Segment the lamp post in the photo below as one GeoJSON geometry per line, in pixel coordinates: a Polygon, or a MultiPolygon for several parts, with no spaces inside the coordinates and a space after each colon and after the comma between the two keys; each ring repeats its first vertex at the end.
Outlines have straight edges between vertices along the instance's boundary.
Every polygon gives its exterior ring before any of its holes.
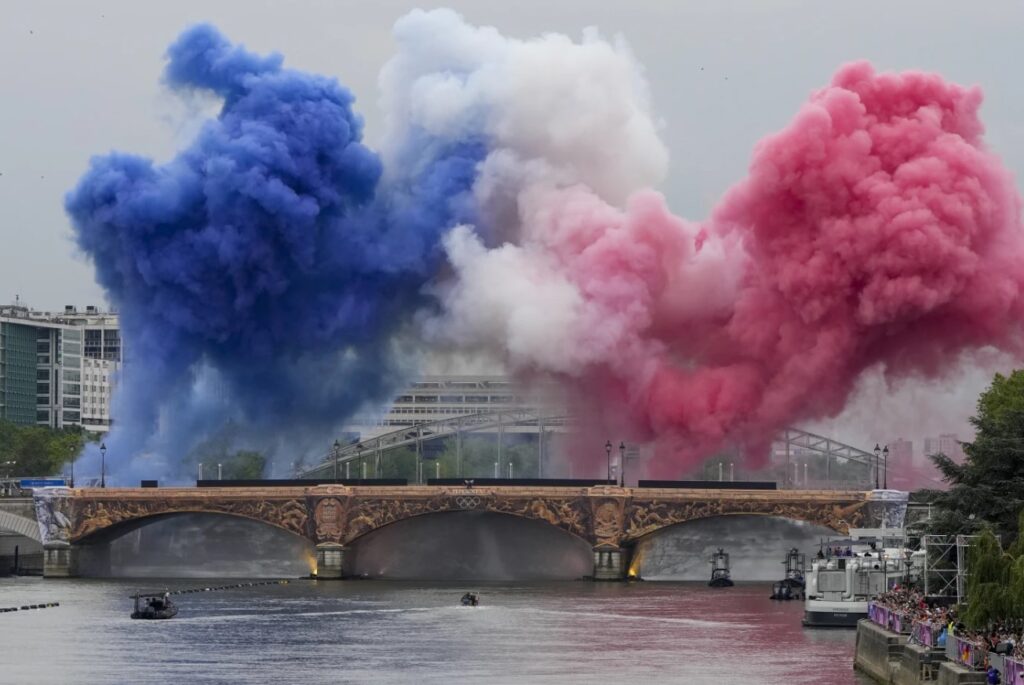
{"type": "Polygon", "coordinates": [[[879,489],[880,480],[879,477],[879,469],[881,449],[879,445],[876,442],[873,452],[875,456],[875,490],[879,489]]]}
{"type": "Polygon", "coordinates": [[[887,489],[887,461],[889,453],[889,449],[887,445],[882,449],[883,461],[883,489],[887,489]]]}
{"type": "Polygon", "coordinates": [[[218,463],[217,466],[218,480],[222,480],[222,463],[218,463]]]}
{"type": "Polygon", "coordinates": [[[607,471],[606,482],[611,482],[610,456],[612,449],[612,444],[609,439],[605,444],[607,459],[607,471]]]}
{"type": "Polygon", "coordinates": [[[333,458],[333,478],[336,483],[338,476],[338,463],[340,448],[340,444],[338,440],[335,440],[333,444],[333,450],[332,448],[333,458]]]}
{"type": "Polygon", "coordinates": [[[100,450],[101,454],[101,488],[105,488],[105,456],[107,449],[105,445],[105,442],[101,442],[100,450]]]}
{"type": "Polygon", "coordinates": [[[625,488],[625,453],[626,447],[624,441],[620,441],[619,449],[620,451],[620,485],[625,488]]]}
{"type": "Polygon", "coordinates": [[[363,462],[362,451],[363,447],[361,443],[357,445],[357,454],[359,462],[360,473],[359,476],[360,484],[362,484],[362,480],[365,476],[363,468],[363,462]]]}
{"type": "Polygon", "coordinates": [[[202,482],[203,478],[203,463],[199,461],[198,466],[198,476],[197,480],[202,482]]]}
{"type": "MultiPolygon", "coordinates": [[[[5,481],[10,481],[11,477],[11,467],[17,463],[14,460],[1,462],[5,469],[5,481]]],[[[8,495],[13,494],[13,482],[3,482],[3,494],[8,495]]]]}

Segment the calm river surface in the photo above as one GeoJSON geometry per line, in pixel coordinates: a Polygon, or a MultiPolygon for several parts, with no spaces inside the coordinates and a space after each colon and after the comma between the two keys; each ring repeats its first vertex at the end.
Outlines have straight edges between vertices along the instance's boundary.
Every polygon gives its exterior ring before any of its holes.
{"type": "Polygon", "coordinates": [[[871,682],[852,672],[853,630],[804,630],[800,625],[802,602],[770,602],[768,584],[742,585],[715,591],[699,583],[602,584],[585,582],[505,583],[447,585],[434,582],[355,581],[329,582],[293,581],[288,584],[180,596],[178,617],[168,621],[131,621],[129,593],[137,589],[184,588],[236,583],[240,579],[152,581],[0,578],[0,607],[60,600],[60,608],[0,614],[0,682],[7,683],[484,683],[547,683],[842,684],[871,682]],[[476,609],[457,606],[465,589],[480,590],[482,605],[476,609]]]}

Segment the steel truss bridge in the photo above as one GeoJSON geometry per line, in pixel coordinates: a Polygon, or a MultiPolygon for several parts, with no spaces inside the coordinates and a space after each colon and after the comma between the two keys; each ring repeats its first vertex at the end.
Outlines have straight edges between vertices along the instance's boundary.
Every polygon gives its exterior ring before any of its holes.
{"type": "MultiPolygon", "coordinates": [[[[521,408],[463,415],[415,424],[360,441],[342,445],[338,444],[323,457],[321,463],[303,472],[302,477],[336,477],[350,469],[346,468],[356,462],[361,473],[368,462],[374,473],[380,473],[382,460],[388,452],[403,448],[412,448],[422,463],[423,445],[428,442],[454,438],[457,461],[461,471],[463,435],[478,433],[496,434],[499,462],[501,458],[505,433],[537,434],[539,470],[543,474],[547,455],[547,442],[549,433],[566,433],[575,422],[574,417],[564,413],[553,413],[534,408],[521,408]]],[[[784,449],[786,456],[786,480],[792,479],[794,484],[800,481],[798,464],[794,464],[795,474],[788,471],[794,451],[803,457],[809,454],[825,462],[826,481],[830,481],[832,464],[853,463],[864,467],[867,473],[878,469],[878,459],[875,454],[827,437],[794,428],[785,428],[775,437],[773,450],[777,454],[784,449]]],[[[804,485],[807,480],[805,463],[804,485]]]]}

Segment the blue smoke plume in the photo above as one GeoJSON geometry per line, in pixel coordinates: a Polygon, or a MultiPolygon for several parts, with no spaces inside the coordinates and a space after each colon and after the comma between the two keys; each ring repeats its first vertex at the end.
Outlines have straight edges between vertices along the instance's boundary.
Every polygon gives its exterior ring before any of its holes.
{"type": "MultiPolygon", "coordinates": [[[[213,26],[200,24],[184,32],[169,49],[165,80],[171,89],[208,91],[224,101],[218,117],[206,123],[190,146],[164,165],[119,151],[92,159],[89,170],[65,199],[80,248],[94,260],[98,280],[120,311],[126,360],[113,407],[114,428],[107,438],[109,471],[126,484],[140,477],[186,478],[181,461],[197,445],[227,427],[265,448],[270,438],[299,450],[303,438],[321,438],[365,404],[387,401],[408,375],[394,342],[417,310],[431,305],[421,288],[444,263],[439,239],[455,224],[476,219],[470,189],[486,147],[480,139],[430,146],[430,155],[382,181],[381,158],[361,142],[363,122],[353,110],[354,96],[335,80],[284,68],[281,55],[258,56],[228,42],[213,26]]],[[[86,453],[80,472],[99,471],[95,448],[86,453]]]]}

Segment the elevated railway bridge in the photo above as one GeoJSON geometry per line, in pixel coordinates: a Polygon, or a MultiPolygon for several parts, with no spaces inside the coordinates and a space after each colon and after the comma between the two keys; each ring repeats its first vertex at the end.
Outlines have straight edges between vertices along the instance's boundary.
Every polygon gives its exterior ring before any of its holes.
{"type": "MultiPolygon", "coordinates": [[[[480,474],[464,473],[464,441],[470,436],[487,434],[495,441],[499,466],[503,464],[503,452],[508,446],[507,435],[536,435],[537,473],[517,475],[541,478],[550,476],[550,443],[553,435],[569,432],[578,421],[573,416],[534,408],[512,408],[450,417],[416,423],[357,441],[336,442],[317,464],[298,475],[304,478],[380,478],[388,455],[401,449],[415,452],[418,466],[429,457],[431,447],[443,443],[455,452],[456,473],[446,475],[471,476],[480,474]]],[[[772,460],[782,466],[779,482],[782,487],[811,486],[808,465],[814,463],[817,477],[812,480],[815,487],[827,489],[838,487],[869,488],[875,486],[881,466],[875,454],[824,436],[795,428],[785,428],[778,433],[772,445],[772,460]]],[[[416,480],[423,483],[429,475],[418,467],[416,480]]],[[[507,474],[504,468],[499,468],[494,477],[507,474]]]]}

